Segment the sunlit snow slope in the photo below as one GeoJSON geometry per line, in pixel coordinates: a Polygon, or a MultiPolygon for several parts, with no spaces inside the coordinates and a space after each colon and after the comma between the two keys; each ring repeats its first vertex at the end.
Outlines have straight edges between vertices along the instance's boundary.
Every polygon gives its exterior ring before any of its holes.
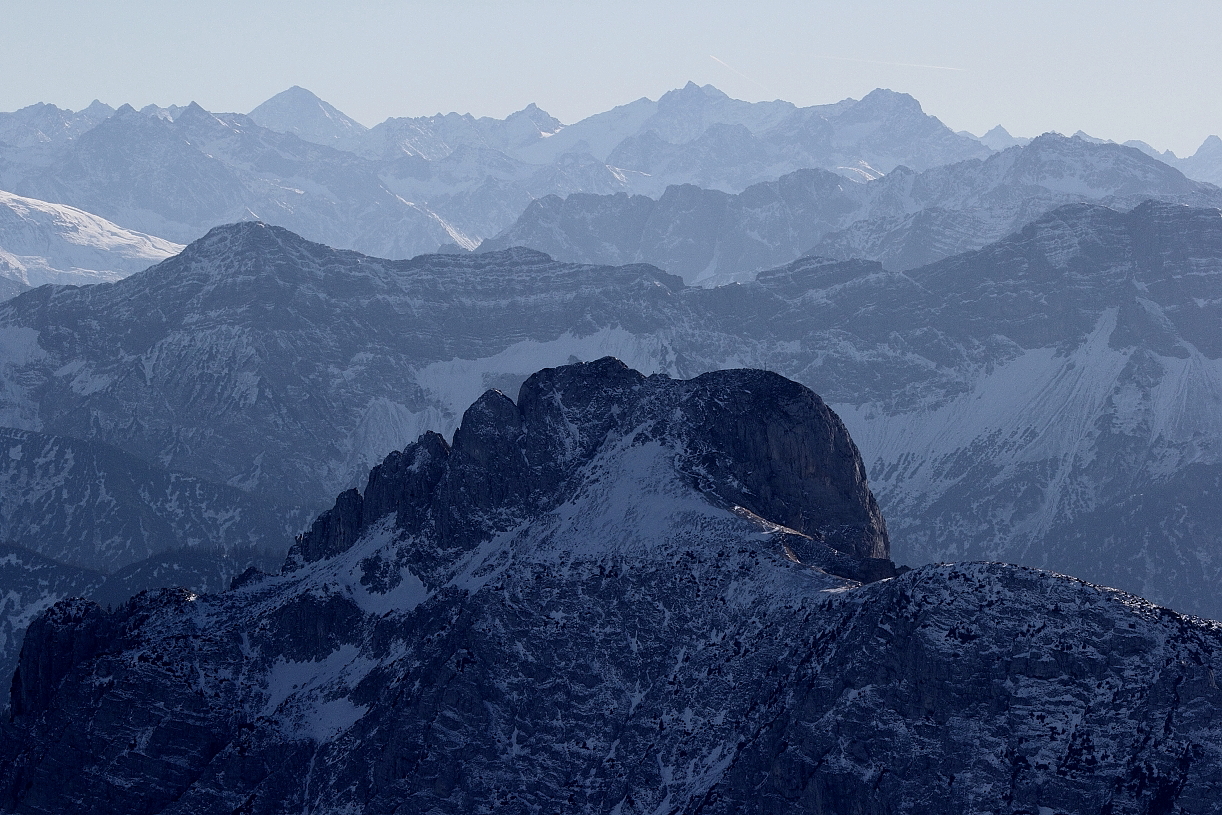
{"type": "Polygon", "coordinates": [[[122,228],[102,218],[69,206],[53,204],[0,191],[0,275],[28,287],[50,283],[78,285],[118,280],[178,253],[184,247],[156,237],[122,228]]]}

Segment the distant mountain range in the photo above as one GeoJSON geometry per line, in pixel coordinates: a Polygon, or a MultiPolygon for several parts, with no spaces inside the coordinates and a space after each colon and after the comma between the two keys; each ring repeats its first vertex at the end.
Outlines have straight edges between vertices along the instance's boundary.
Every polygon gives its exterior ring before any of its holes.
{"type": "MultiPolygon", "coordinates": [[[[533,105],[502,119],[455,114],[389,119],[369,129],[299,86],[277,95],[245,115],[208,113],[197,105],[114,109],[97,102],[77,114],[44,104],[0,115],[0,188],[34,200],[74,207],[112,222],[100,232],[138,232],[137,240],[189,242],[216,225],[250,219],[281,225],[313,240],[382,257],[406,258],[447,246],[456,251],[521,243],[565,259],[602,263],[648,261],[705,285],[735,280],[808,253],[882,260],[889,268],[910,268],[985,244],[1059,204],[1087,200],[1123,207],[1151,197],[1198,205],[1216,205],[1212,197],[1131,158],[1121,159],[1100,140],[1078,134],[1101,149],[1095,157],[1064,155],[1043,136],[1021,159],[988,157],[1032,141],[1013,137],[999,126],[982,137],[952,132],[908,95],[877,89],[861,99],[803,108],[784,102],[747,103],[690,83],[655,100],[641,99],[567,126],[533,105]],[[819,170],[838,177],[819,180],[779,181],[794,172],[819,170]],[[607,217],[628,220],[603,235],[596,224],[607,217]],[[621,195],[633,203],[600,203],[587,197],[621,195]],[[576,196],[565,214],[552,197],[576,196]],[[701,188],[679,194],[666,191],[683,184],[701,188]]],[[[96,248],[114,247],[121,259],[61,257],[49,259],[0,235],[0,274],[23,283],[88,281],[91,272],[125,274],[137,258],[152,261],[164,247],[132,255],[132,239],[84,241],[96,248]]],[[[1213,137],[1189,160],[1132,141],[1131,146],[1198,179],[1222,181],[1222,143],[1213,137]]],[[[66,234],[53,241],[82,244],[66,234]]]]}
{"type": "Polygon", "coordinates": [[[803,255],[877,260],[891,270],[904,271],[983,246],[1001,238],[1053,208],[1068,203],[1093,202],[1124,210],[1150,199],[1201,206],[1222,207],[1222,189],[1194,180],[1133,148],[1047,134],[1023,146],[1014,146],[983,160],[973,159],[920,172],[901,168],[875,180],[854,184],[828,171],[804,170],[753,186],[736,195],[689,186],[671,187],[658,199],[623,194],[551,196],[533,202],[513,226],[481,244],[479,252],[519,245],[537,249],[563,261],[610,264],[648,262],[702,286],[749,280],[759,271],[787,263],[803,255]]]}
{"type": "Polygon", "coordinates": [[[0,116],[0,188],[31,198],[77,207],[130,229],[186,243],[219,224],[253,218],[282,225],[314,240],[392,258],[408,258],[450,242],[470,249],[510,225],[533,199],[552,194],[625,192],[658,196],[671,184],[692,183],[732,193],[802,168],[825,168],[857,179],[877,177],[901,164],[918,169],[990,154],[983,144],[950,131],[909,96],[879,89],[860,99],[801,109],[787,102],[749,103],[733,100],[713,87],[690,84],[655,101],[643,99],[566,127],[533,105],[502,120],[449,114],[411,119],[391,119],[369,130],[303,89],[293,88],[260,105],[249,115],[208,113],[198,106],[113,110],[98,103],[76,114],[43,104],[0,116]]]}

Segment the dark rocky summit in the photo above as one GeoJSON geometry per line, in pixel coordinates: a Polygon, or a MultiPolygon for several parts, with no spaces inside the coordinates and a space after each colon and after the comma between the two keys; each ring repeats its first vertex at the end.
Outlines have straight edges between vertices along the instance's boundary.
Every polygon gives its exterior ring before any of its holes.
{"type": "Polygon", "coordinates": [[[1071,578],[1002,564],[938,565],[867,583],[842,577],[844,564],[891,576],[887,538],[855,448],[835,415],[812,392],[771,373],[729,370],[684,381],[642,376],[611,360],[538,372],[523,385],[516,402],[490,390],[468,410],[451,444],[431,433],[374,469],[363,493],[347,492],[301,537],[279,575],[247,573],[226,593],[204,596],[172,590],[140,595],[113,613],[75,599],[57,605],[31,625],[12,690],[12,718],[0,728],[0,800],[5,811],[33,813],[541,812],[1216,813],[1222,791],[1221,628],[1071,578]]]}
{"type": "MultiPolygon", "coordinates": [[[[411,534],[426,534],[443,542],[442,548],[468,550],[504,529],[504,517],[522,518],[549,511],[568,500],[585,469],[615,439],[630,437],[638,444],[657,440],[677,449],[676,467],[684,479],[716,505],[786,528],[795,548],[814,555],[813,562],[845,577],[865,578],[893,576],[884,521],[868,488],[859,453],[839,420],[810,389],[771,373],[748,370],[709,373],[687,381],[658,376],[648,378],[612,358],[541,371],[522,384],[516,404],[498,390],[488,391],[468,409],[451,446],[433,432],[372,470],[364,496],[352,489],[340,495],[334,507],[320,516],[290,554],[290,564],[315,561],[344,552],[392,512],[397,526],[411,534]]],[[[431,567],[411,562],[412,572],[423,577],[431,567]]]]}

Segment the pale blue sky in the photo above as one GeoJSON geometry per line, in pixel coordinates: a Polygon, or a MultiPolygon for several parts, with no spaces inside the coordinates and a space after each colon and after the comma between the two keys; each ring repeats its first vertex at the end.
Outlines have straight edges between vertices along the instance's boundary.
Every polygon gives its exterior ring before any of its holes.
{"type": "Polygon", "coordinates": [[[1221,59],[1222,2],[1083,0],[853,2],[584,2],[456,0],[433,2],[270,0],[172,2],[143,0],[4,0],[0,40],[0,111],[44,101],[79,110],[96,97],[113,105],[182,104],[194,100],[210,110],[244,112],[291,84],[304,85],[368,126],[392,115],[419,115],[452,110],[500,117],[533,101],[566,123],[642,96],[655,97],[691,79],[745,99],[781,98],[805,105],[861,96],[877,86],[911,93],[951,127],[979,133],[1000,122],[1017,135],[1079,130],[1120,141],[1138,138],[1185,156],[1210,133],[1222,133],[1221,59]]]}

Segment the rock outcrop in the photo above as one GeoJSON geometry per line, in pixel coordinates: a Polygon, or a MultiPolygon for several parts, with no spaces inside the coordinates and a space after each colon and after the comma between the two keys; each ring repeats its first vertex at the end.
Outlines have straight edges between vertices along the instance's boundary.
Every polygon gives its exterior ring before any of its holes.
{"type": "Polygon", "coordinates": [[[506,528],[504,518],[521,518],[549,511],[568,500],[587,464],[629,436],[639,443],[656,440],[677,451],[676,466],[688,483],[717,505],[790,531],[796,550],[806,552],[813,562],[843,576],[869,579],[893,575],[884,521],[868,488],[859,453],[839,419],[811,390],[775,374],[755,370],[719,371],[688,380],[646,377],[612,358],[540,371],[523,383],[516,403],[499,391],[488,391],[468,409],[451,445],[432,432],[372,470],[364,496],[354,490],[345,491],[299,540],[288,561],[292,565],[316,561],[347,550],[393,511],[397,528],[410,535],[431,535],[446,549],[467,550],[506,528]]]}

